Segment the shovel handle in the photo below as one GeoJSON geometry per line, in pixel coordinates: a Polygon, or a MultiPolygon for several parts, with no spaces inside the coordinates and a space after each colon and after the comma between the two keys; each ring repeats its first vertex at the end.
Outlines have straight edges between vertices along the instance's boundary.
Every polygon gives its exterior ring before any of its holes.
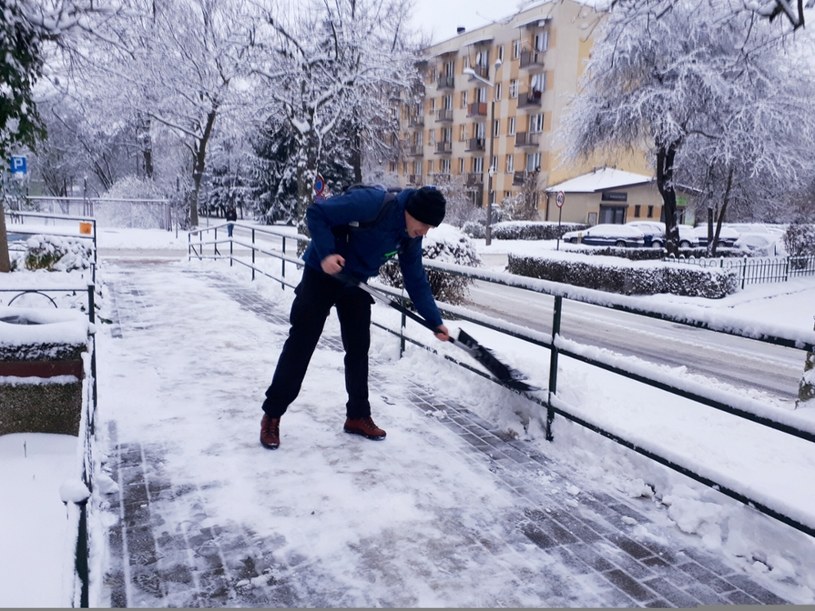
{"type": "MultiPolygon", "coordinates": [[[[363,290],[372,296],[393,308],[437,334],[438,328],[419,315],[415,313],[400,303],[388,297],[383,293],[371,287],[355,278],[341,272],[334,275],[338,280],[350,286],[355,286],[363,290]]],[[[454,341],[451,335],[449,341],[454,341]]]]}

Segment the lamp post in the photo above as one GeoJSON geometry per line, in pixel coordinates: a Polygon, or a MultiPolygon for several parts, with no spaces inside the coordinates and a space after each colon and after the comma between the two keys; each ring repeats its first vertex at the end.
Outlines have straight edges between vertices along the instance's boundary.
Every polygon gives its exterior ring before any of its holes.
{"type": "MultiPolygon", "coordinates": [[[[490,199],[493,188],[493,176],[496,170],[492,165],[494,154],[494,119],[495,97],[495,83],[484,78],[478,75],[473,69],[468,67],[462,72],[492,88],[492,97],[490,105],[490,111],[488,129],[489,143],[488,152],[487,181],[487,187],[485,195],[482,199],[486,199],[486,215],[485,238],[485,245],[491,245],[492,203],[490,199]]],[[[502,64],[502,63],[500,58],[495,60],[495,73],[502,64]]]]}

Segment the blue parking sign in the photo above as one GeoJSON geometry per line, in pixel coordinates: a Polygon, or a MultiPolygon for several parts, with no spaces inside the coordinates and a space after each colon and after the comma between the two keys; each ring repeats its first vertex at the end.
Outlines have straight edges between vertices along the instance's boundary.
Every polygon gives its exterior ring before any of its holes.
{"type": "Polygon", "coordinates": [[[12,174],[27,174],[27,158],[24,156],[12,156],[10,160],[10,170],[12,174]]]}

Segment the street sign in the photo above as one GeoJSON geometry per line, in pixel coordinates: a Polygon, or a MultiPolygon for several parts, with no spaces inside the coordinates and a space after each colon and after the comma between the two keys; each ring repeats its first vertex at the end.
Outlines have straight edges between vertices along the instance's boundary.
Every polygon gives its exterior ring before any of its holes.
{"type": "Polygon", "coordinates": [[[565,194],[563,191],[559,191],[556,196],[556,203],[557,207],[561,208],[563,205],[565,201],[565,194]]]}
{"type": "Polygon", "coordinates": [[[10,170],[12,175],[18,174],[21,175],[25,175],[27,172],[27,158],[24,156],[11,156],[10,161],[10,170]]]}
{"type": "Polygon", "coordinates": [[[314,190],[316,195],[322,195],[325,188],[325,182],[323,178],[320,174],[317,174],[314,185],[314,190]]]}

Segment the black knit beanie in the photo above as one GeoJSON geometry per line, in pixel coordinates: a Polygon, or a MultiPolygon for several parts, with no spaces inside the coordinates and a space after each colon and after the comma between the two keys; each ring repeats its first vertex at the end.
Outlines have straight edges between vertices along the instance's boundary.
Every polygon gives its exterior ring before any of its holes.
{"type": "Polygon", "coordinates": [[[414,192],[409,198],[405,207],[406,211],[417,220],[428,225],[436,227],[441,224],[445,215],[446,207],[446,201],[442,193],[434,187],[424,186],[414,192]]]}

